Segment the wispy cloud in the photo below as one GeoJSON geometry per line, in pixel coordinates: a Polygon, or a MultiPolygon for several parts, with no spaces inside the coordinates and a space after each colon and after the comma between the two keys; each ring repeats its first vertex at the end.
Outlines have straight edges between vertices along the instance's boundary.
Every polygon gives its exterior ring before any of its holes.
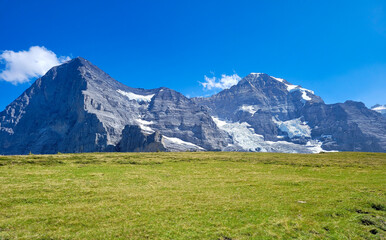
{"type": "Polygon", "coordinates": [[[57,57],[55,53],[49,50],[44,47],[37,46],[33,46],[27,51],[21,51],[17,52],[9,50],[3,51],[0,55],[0,61],[5,64],[5,67],[0,74],[0,79],[11,83],[16,85],[17,84],[28,82],[33,78],[39,77],[45,74],[48,70],[54,66],[59,65],[66,61],[70,60],[70,57],[66,56],[57,57]]]}
{"type": "Polygon", "coordinates": [[[210,78],[211,77],[204,76],[205,80],[204,82],[200,82],[201,85],[203,86],[204,90],[221,89],[226,89],[232,87],[232,86],[237,84],[241,79],[237,74],[229,75],[223,74],[222,73],[221,78],[217,78],[214,76],[210,78]]]}

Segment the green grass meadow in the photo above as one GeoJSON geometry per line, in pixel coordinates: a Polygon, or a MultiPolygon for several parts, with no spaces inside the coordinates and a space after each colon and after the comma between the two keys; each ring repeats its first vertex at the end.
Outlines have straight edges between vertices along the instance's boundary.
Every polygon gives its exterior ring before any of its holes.
{"type": "Polygon", "coordinates": [[[106,153],[6,156],[0,156],[0,239],[209,239],[386,239],[386,153],[341,153],[301,154],[214,152],[180,153],[106,153]]]}

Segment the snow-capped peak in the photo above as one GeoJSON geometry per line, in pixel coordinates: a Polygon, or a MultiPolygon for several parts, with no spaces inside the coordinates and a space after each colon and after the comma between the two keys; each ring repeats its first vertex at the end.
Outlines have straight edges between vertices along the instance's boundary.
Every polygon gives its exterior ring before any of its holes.
{"type": "Polygon", "coordinates": [[[289,84],[288,82],[281,78],[271,77],[274,79],[286,85],[287,91],[289,92],[300,91],[302,94],[302,100],[305,101],[309,101],[312,99],[306,94],[309,93],[313,94],[315,93],[311,90],[303,88],[298,85],[289,84]]]}

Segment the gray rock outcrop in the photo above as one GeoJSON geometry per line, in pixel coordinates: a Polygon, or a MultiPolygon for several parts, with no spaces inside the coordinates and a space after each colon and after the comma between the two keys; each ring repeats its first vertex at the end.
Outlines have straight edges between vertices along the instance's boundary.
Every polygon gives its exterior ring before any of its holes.
{"type": "Polygon", "coordinates": [[[165,151],[167,150],[164,146],[162,142],[162,136],[157,130],[153,133],[149,134],[144,133],[139,126],[135,125],[126,125],[122,132],[122,137],[120,141],[117,146],[116,150],[119,152],[150,152],[165,151]]]}

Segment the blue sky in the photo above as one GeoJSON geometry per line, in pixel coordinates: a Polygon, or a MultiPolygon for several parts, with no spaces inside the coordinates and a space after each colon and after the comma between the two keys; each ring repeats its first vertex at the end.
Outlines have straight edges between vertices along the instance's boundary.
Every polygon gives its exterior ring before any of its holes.
{"type": "MultiPolygon", "coordinates": [[[[131,1],[38,1],[0,0],[0,51],[10,50],[16,52],[29,50],[31,46],[43,46],[57,55],[73,57],[82,56],[98,66],[117,80],[132,87],[154,88],[164,86],[177,90],[188,96],[205,96],[221,89],[206,90],[198,83],[204,81],[204,76],[220,78],[222,74],[245,76],[251,72],[264,72],[312,90],[328,103],[343,102],[348,99],[363,101],[368,107],[377,103],[386,104],[386,2],[380,0],[352,1],[279,1],[245,1],[241,0],[233,1],[149,1],[145,0],[131,1]]],[[[37,78],[31,77],[29,83],[14,84],[0,79],[0,111],[22,93],[37,78]]],[[[4,70],[6,66],[4,58],[0,70],[4,70]]]]}

